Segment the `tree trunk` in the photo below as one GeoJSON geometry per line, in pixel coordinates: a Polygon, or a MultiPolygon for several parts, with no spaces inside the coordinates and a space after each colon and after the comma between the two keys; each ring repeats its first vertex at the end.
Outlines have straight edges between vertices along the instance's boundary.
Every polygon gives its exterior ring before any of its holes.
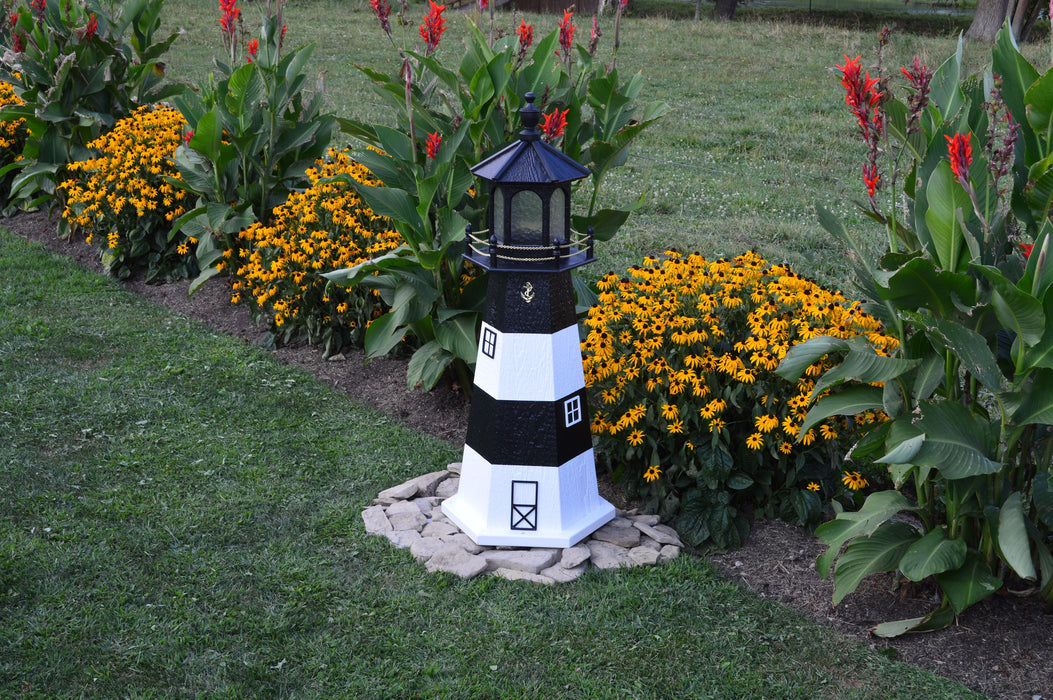
{"type": "Polygon", "coordinates": [[[729,20],[733,19],[738,0],[716,0],[714,9],[711,16],[714,19],[725,20],[729,20]]]}
{"type": "Polygon", "coordinates": [[[977,0],[977,5],[972,22],[965,36],[967,38],[989,43],[993,43],[1006,18],[1007,12],[1012,0],[977,0]]]}

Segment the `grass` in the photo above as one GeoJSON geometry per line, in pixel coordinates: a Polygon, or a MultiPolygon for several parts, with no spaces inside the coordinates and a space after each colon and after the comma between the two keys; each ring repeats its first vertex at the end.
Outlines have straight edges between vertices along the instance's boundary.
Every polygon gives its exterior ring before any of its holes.
{"type": "Polygon", "coordinates": [[[380,489],[457,459],[457,450],[368,410],[254,348],[163,311],[68,261],[0,230],[0,377],[0,427],[0,697],[450,697],[969,698],[962,686],[890,660],[770,601],[758,599],[719,577],[703,560],[686,556],[662,568],[590,573],[574,584],[552,587],[490,579],[468,581],[427,573],[410,555],[364,533],[359,514],[380,489]]]}
{"type": "MultiPolygon", "coordinates": [[[[575,697],[962,698],[970,695],[963,687],[877,655],[809,620],[725,582],[702,560],[688,557],[658,569],[591,573],[575,584],[550,588],[491,579],[467,581],[427,574],[409,555],[363,533],[359,513],[380,489],[455,460],[458,451],[367,410],[253,348],[171,315],[46,252],[0,232],[0,377],[0,427],[0,696],[575,697]]],[[[857,228],[864,223],[843,201],[862,192],[858,175],[862,154],[831,67],[843,54],[871,56],[872,33],[752,18],[747,26],[639,16],[626,18],[618,62],[623,72],[644,70],[646,99],[667,101],[675,112],[645,137],[610,186],[609,201],[624,203],[647,191],[645,203],[616,240],[602,247],[591,275],[626,267],[671,245],[717,258],[751,248],[833,285],[844,281],[843,254],[815,223],[814,202],[835,207],[857,228]]],[[[289,42],[318,41],[312,66],[323,73],[331,106],[338,114],[390,122],[351,61],[396,70],[396,53],[385,43],[364,3],[312,0],[288,5],[289,42]]],[[[191,82],[203,81],[218,40],[215,6],[194,0],[169,0],[165,20],[188,31],[169,56],[169,76],[191,82]]],[[[954,50],[954,37],[898,35],[887,64],[901,65],[916,53],[933,66],[954,50]]],[[[440,51],[454,58],[464,21],[455,15],[440,51]]],[[[402,30],[411,41],[423,6],[414,4],[402,30]]],[[[988,49],[967,44],[967,61],[980,66],[988,49]]],[[[529,17],[541,33],[555,27],[555,18],[529,17]]],[[[250,26],[257,6],[244,10],[250,26]]]]}

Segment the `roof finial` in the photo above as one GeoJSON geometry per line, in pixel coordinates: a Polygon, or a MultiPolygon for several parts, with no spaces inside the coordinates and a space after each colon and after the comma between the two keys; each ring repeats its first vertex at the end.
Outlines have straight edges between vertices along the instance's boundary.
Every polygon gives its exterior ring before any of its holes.
{"type": "Polygon", "coordinates": [[[540,139],[540,133],[537,128],[541,115],[540,110],[533,104],[536,97],[533,92],[528,92],[523,96],[527,104],[519,110],[522,125],[523,129],[520,133],[521,140],[528,141],[534,141],[540,139]]]}

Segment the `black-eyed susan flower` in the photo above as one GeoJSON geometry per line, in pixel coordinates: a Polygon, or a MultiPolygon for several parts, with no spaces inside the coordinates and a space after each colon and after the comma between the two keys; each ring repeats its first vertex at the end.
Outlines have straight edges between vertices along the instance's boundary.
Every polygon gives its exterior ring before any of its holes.
{"type": "Polygon", "coordinates": [[[859,472],[845,471],[842,476],[842,483],[849,489],[853,491],[858,491],[869,485],[869,483],[865,477],[859,472]]]}
{"type": "Polygon", "coordinates": [[[652,465],[647,468],[642,477],[648,482],[655,481],[660,478],[662,471],[658,465],[652,465]]]}

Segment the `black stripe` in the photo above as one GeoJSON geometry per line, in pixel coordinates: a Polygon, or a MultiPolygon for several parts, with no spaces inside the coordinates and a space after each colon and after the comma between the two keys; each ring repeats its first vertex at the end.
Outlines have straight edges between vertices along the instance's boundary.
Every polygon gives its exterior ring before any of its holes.
{"type": "Polygon", "coordinates": [[[576,323],[573,286],[570,270],[556,273],[536,273],[506,272],[495,270],[489,273],[486,307],[484,320],[499,331],[507,333],[534,333],[553,334],[576,323]]]}
{"type": "Polygon", "coordinates": [[[473,394],[466,440],[467,444],[491,464],[501,464],[558,467],[592,447],[589,415],[583,388],[555,402],[515,401],[499,401],[477,387],[473,394]],[[580,421],[569,427],[565,426],[565,401],[577,396],[581,409],[580,421]]]}

